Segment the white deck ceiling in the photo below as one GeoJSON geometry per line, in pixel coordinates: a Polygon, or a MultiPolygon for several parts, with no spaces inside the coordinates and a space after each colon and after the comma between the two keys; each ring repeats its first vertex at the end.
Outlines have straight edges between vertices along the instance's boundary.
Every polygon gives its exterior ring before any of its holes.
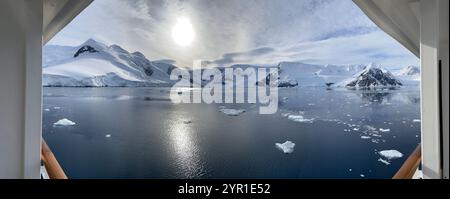
{"type": "Polygon", "coordinates": [[[420,52],[420,6],[419,0],[353,0],[355,4],[359,6],[364,13],[377,25],[388,34],[398,41],[415,55],[419,58],[420,52]]]}
{"type": "Polygon", "coordinates": [[[43,11],[44,16],[43,23],[43,43],[46,43],[63,28],[84,9],[94,0],[44,0],[43,11]]]}

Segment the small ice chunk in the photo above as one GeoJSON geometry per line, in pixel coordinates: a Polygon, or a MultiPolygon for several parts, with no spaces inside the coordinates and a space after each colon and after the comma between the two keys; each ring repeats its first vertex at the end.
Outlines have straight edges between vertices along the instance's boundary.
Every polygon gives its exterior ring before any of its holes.
{"type": "Polygon", "coordinates": [[[51,110],[49,108],[45,108],[44,111],[49,112],[51,110]]]}
{"type": "Polygon", "coordinates": [[[363,178],[366,176],[364,174],[360,174],[360,177],[363,178]]]}
{"type": "Polygon", "coordinates": [[[282,143],[275,143],[276,148],[282,151],[284,152],[282,153],[288,154],[293,152],[294,151],[295,143],[294,143],[290,141],[287,141],[281,144],[282,143]]]}
{"type": "Polygon", "coordinates": [[[361,139],[371,139],[371,137],[369,136],[361,136],[361,139]]]}
{"type": "Polygon", "coordinates": [[[301,115],[288,115],[288,117],[287,118],[292,121],[297,122],[312,123],[313,121],[313,119],[307,119],[303,117],[305,116],[301,115]]]}
{"type": "Polygon", "coordinates": [[[420,123],[422,121],[419,119],[414,119],[413,122],[416,123],[420,123]]]}
{"type": "Polygon", "coordinates": [[[353,128],[353,131],[359,131],[359,128],[353,128]]]}
{"type": "Polygon", "coordinates": [[[378,161],[386,165],[390,165],[391,163],[387,160],[385,160],[381,158],[379,158],[378,161]]]}
{"type": "Polygon", "coordinates": [[[225,108],[221,108],[219,111],[229,116],[238,116],[245,112],[247,111],[244,109],[233,109],[225,108]]]}
{"type": "Polygon", "coordinates": [[[385,150],[378,152],[378,154],[388,159],[388,160],[395,159],[403,157],[403,154],[400,152],[396,150],[385,150]]]}
{"type": "Polygon", "coordinates": [[[105,136],[106,138],[110,138],[111,136],[111,134],[106,134],[105,136]]]}
{"type": "Polygon", "coordinates": [[[379,131],[384,132],[390,132],[390,129],[386,129],[380,128],[379,131]]]}
{"type": "Polygon", "coordinates": [[[57,106],[53,107],[53,109],[58,110],[62,108],[60,107],[57,106]]]}
{"type": "Polygon", "coordinates": [[[126,95],[121,95],[117,97],[116,96],[116,100],[128,100],[132,99],[132,96],[126,95]]]}
{"type": "Polygon", "coordinates": [[[353,170],[350,168],[349,171],[350,172],[353,170]]]}
{"type": "Polygon", "coordinates": [[[53,126],[72,126],[76,124],[76,123],[66,118],[62,118],[64,119],[61,119],[53,124],[53,126]]]}

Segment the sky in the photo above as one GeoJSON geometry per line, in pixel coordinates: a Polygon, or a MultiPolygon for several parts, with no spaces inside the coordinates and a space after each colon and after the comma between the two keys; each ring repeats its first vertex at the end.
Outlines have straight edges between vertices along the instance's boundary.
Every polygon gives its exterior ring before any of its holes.
{"type": "Polygon", "coordinates": [[[190,67],[194,60],[202,60],[208,66],[228,66],[234,64],[247,64],[274,65],[283,61],[296,61],[313,64],[328,64],[341,65],[374,63],[389,68],[399,68],[409,65],[419,65],[419,59],[380,29],[350,0],[159,0],[96,0],[50,41],[47,45],[63,45],[76,46],[91,38],[109,45],[117,44],[131,52],[140,51],[150,60],[173,60],[178,67],[190,67]],[[181,19],[187,20],[193,33],[192,41],[185,45],[179,45],[173,35],[174,27],[181,19]]]}

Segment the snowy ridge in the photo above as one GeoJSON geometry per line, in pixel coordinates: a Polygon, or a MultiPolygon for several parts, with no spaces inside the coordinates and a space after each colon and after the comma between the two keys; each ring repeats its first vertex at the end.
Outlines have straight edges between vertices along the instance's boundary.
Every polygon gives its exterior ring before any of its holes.
{"type": "Polygon", "coordinates": [[[136,52],[130,53],[121,47],[117,45],[106,46],[105,44],[89,39],[78,47],[55,46],[44,46],[43,71],[43,86],[91,86],[95,87],[112,86],[141,86],[164,85],[170,85],[173,83],[170,79],[169,72],[175,68],[174,65],[161,62],[150,62],[141,52],[136,52]]]}
{"type": "Polygon", "coordinates": [[[404,84],[405,85],[414,86],[418,86],[420,85],[421,75],[420,67],[414,66],[407,66],[394,73],[395,76],[401,80],[404,84]]]}
{"type": "MultiPolygon", "coordinates": [[[[43,86],[95,87],[102,87],[111,86],[116,87],[159,86],[172,86],[176,81],[170,80],[170,74],[176,67],[173,60],[160,60],[150,61],[140,52],[129,52],[118,45],[107,46],[90,38],[81,45],[73,47],[69,46],[44,46],[43,69],[43,86]]],[[[276,66],[271,66],[278,68],[278,78],[269,86],[288,87],[344,87],[356,89],[364,88],[397,87],[403,85],[416,85],[421,76],[417,76],[417,67],[409,66],[394,74],[402,74],[402,76],[394,76],[388,71],[372,64],[366,65],[317,65],[298,62],[281,62],[276,66]]],[[[269,84],[270,74],[265,77],[257,77],[256,82],[250,82],[246,79],[244,84],[269,84]]],[[[258,68],[261,66],[238,64],[229,67],[236,69],[258,68]]],[[[203,85],[209,84],[209,79],[196,80],[191,78],[191,83],[203,85]]],[[[217,84],[223,84],[234,80],[223,79],[217,84]]],[[[226,68],[223,67],[216,68],[223,73],[226,68]]],[[[243,76],[249,74],[235,74],[243,76]]]]}
{"type": "Polygon", "coordinates": [[[397,76],[420,76],[420,68],[416,66],[407,66],[403,68],[395,73],[393,73],[397,76]]]}

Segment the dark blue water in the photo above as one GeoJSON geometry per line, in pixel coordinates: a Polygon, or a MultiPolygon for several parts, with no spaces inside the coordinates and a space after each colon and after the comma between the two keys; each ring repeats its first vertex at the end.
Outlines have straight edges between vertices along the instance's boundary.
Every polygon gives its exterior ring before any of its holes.
{"type": "Polygon", "coordinates": [[[220,104],[174,104],[168,99],[168,88],[44,88],[43,135],[70,178],[283,178],[391,178],[420,141],[420,123],[414,121],[420,118],[420,96],[418,88],[404,88],[399,90],[370,92],[343,90],[327,90],[323,88],[292,88],[280,90],[280,101],[278,113],[270,115],[260,115],[258,106],[254,104],[224,105],[228,108],[243,108],[248,111],[238,116],[229,116],[219,111],[220,104]],[[389,166],[379,161],[380,156],[377,151],[395,149],[404,154],[402,158],[390,160],[389,166]],[[275,143],[282,143],[288,140],[296,144],[293,154],[284,154],[275,147],[275,143]],[[313,122],[295,122],[288,119],[285,114],[300,114],[313,122]],[[54,127],[53,123],[63,118],[67,118],[76,123],[74,126],[54,127]],[[379,128],[390,129],[390,132],[380,132],[379,128]]]}

